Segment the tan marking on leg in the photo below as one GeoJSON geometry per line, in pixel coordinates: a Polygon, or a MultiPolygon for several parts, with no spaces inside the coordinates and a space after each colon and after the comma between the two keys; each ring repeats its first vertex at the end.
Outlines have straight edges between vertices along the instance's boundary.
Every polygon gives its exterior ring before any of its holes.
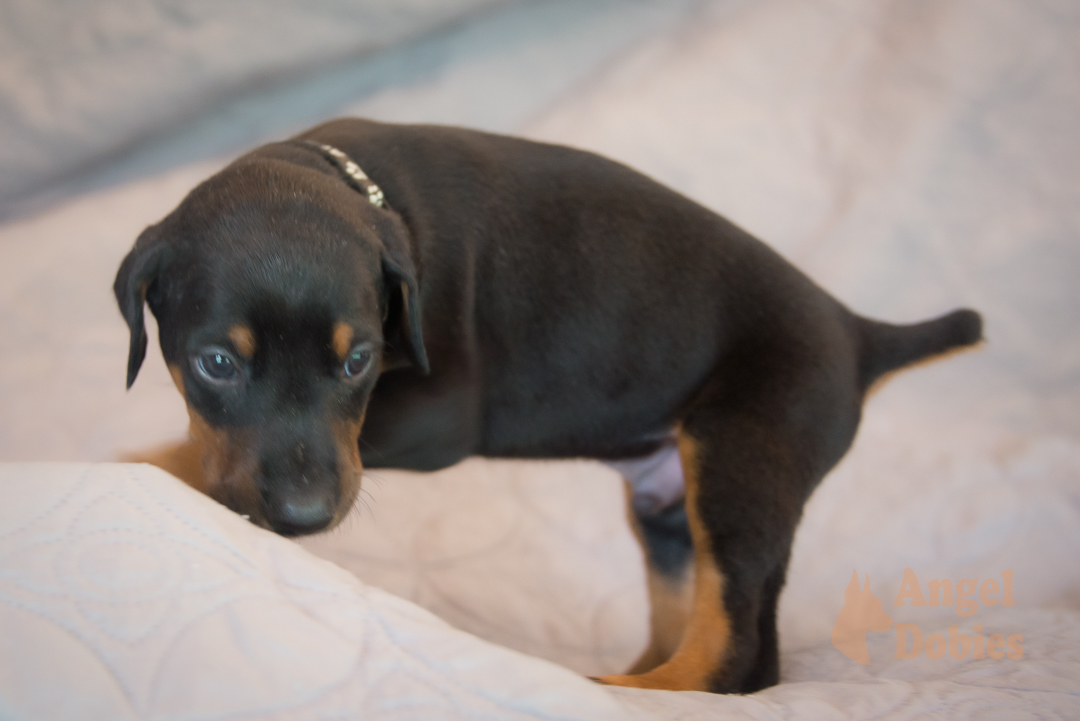
{"type": "Polygon", "coordinates": [[[649,561],[647,546],[641,526],[633,509],[633,487],[626,481],[626,513],[631,528],[642,550],[646,564],[647,584],[650,606],[650,633],[649,644],[627,672],[627,674],[640,674],[651,670],[671,658],[682,637],[690,614],[692,595],[693,568],[688,564],[679,577],[672,577],[659,573],[649,561]]]}
{"type": "Polygon", "coordinates": [[[249,327],[241,325],[234,325],[229,329],[227,334],[239,354],[247,360],[251,360],[254,356],[257,348],[255,337],[253,332],[249,327]]]}
{"type": "Polygon", "coordinates": [[[616,675],[600,677],[599,681],[606,684],[651,689],[708,691],[711,681],[721,669],[729,648],[731,632],[730,621],[723,603],[724,578],[714,558],[708,533],[700,517],[697,501],[700,478],[699,449],[697,443],[680,430],[678,442],[686,483],[686,507],[691,535],[695,552],[695,567],[692,606],[685,632],[673,656],[667,661],[649,672],[636,675],[616,675]]]}
{"type": "Polygon", "coordinates": [[[353,336],[353,329],[348,325],[339,321],[333,326],[332,343],[332,348],[339,358],[343,363],[352,346],[353,336]]]}
{"type": "Polygon", "coordinates": [[[119,460],[130,463],[148,463],[164,470],[198,491],[205,493],[206,483],[202,465],[202,449],[191,437],[182,442],[169,444],[144,451],[138,451],[123,455],[119,460]]]}
{"type": "Polygon", "coordinates": [[[649,567],[646,571],[650,605],[650,644],[628,671],[628,675],[642,674],[652,670],[670,659],[678,647],[689,621],[692,609],[694,570],[689,566],[679,578],[668,577],[649,567]]]}

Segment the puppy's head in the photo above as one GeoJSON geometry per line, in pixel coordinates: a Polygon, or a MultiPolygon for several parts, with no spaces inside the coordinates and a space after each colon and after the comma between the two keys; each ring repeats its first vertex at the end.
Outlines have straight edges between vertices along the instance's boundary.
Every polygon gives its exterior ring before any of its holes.
{"type": "Polygon", "coordinates": [[[143,232],[120,268],[113,288],[131,334],[127,379],[130,388],[145,356],[144,302],[158,319],[160,345],[173,378],[186,401],[193,435],[202,447],[206,493],[258,524],[288,536],[331,528],[349,511],[359,489],[361,473],[358,439],[367,403],[381,371],[409,364],[426,373],[427,361],[421,333],[418,289],[407,230],[398,215],[367,202],[324,158],[303,148],[282,144],[246,156],[198,187],[163,221],[143,232]]]}

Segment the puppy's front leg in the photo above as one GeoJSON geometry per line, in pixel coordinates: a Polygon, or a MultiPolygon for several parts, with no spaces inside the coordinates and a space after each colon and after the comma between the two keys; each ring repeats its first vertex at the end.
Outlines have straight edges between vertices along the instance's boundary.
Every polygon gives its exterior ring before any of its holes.
{"type": "Polygon", "coordinates": [[[178,443],[174,443],[148,450],[126,454],[120,459],[124,462],[137,463],[148,463],[164,470],[198,491],[205,492],[206,484],[203,466],[203,451],[200,443],[190,438],[178,443]]]}

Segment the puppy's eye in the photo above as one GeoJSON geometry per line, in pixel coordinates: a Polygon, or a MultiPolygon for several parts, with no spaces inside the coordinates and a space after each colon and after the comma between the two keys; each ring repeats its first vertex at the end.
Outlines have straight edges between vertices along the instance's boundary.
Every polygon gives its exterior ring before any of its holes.
{"type": "Polygon", "coordinates": [[[363,374],[369,366],[373,356],[371,349],[366,347],[355,347],[346,358],[343,366],[343,370],[346,377],[351,378],[356,378],[363,374]]]}
{"type": "Polygon", "coordinates": [[[239,378],[239,372],[236,363],[228,352],[220,349],[208,349],[194,358],[195,369],[201,376],[212,383],[225,384],[236,382],[239,378]]]}

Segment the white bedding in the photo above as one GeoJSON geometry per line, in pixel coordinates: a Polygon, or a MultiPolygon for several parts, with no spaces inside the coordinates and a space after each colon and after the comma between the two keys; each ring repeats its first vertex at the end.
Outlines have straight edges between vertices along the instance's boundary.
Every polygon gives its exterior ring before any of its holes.
{"type": "Polygon", "coordinates": [[[641,557],[622,518],[621,482],[611,471],[587,462],[534,464],[472,460],[440,474],[368,473],[363,502],[341,530],[300,544],[340,568],[318,561],[293,544],[257,530],[155,471],[141,466],[5,466],[0,472],[0,718],[96,717],[167,718],[271,717],[456,718],[757,718],[1080,718],[1080,296],[1080,145],[1073,122],[1080,108],[1080,14],[1070,2],[650,2],[597,2],[517,4],[405,47],[228,104],[95,175],[66,179],[65,198],[0,224],[0,461],[107,461],[183,436],[186,414],[154,346],[131,393],[123,393],[127,336],[109,291],[115,268],[137,234],[228,158],[212,156],[336,114],[460,123],[586,147],[630,163],[735,220],[769,242],[858,312],[893,321],[915,320],[966,304],[985,313],[988,341],[982,349],[900,374],[870,400],[855,447],[810,500],[799,532],[780,618],[784,684],[749,697],[610,690],[460,633],[376,587],[426,608],[465,632],[587,675],[620,670],[644,645],[647,607],[641,557]],[[948,627],[1024,636],[1020,659],[895,658],[896,632],[868,633],[870,666],[857,665],[829,641],[853,570],[865,575],[894,621],[948,637],[948,627]],[[955,608],[894,607],[906,567],[928,580],[998,579],[1012,568],[1015,603],[958,617],[955,608]],[[211,588],[178,573],[198,555],[216,563],[211,588]]]}
{"type": "Polygon", "coordinates": [[[333,59],[370,54],[491,4],[496,0],[399,0],[389,3],[366,0],[309,0],[301,4],[284,0],[242,0],[223,4],[191,1],[100,0],[72,3],[61,0],[6,0],[0,8],[0,167],[0,201],[10,201],[63,179],[65,174],[99,164],[200,115],[222,99],[284,74],[303,75],[333,59]]]}

